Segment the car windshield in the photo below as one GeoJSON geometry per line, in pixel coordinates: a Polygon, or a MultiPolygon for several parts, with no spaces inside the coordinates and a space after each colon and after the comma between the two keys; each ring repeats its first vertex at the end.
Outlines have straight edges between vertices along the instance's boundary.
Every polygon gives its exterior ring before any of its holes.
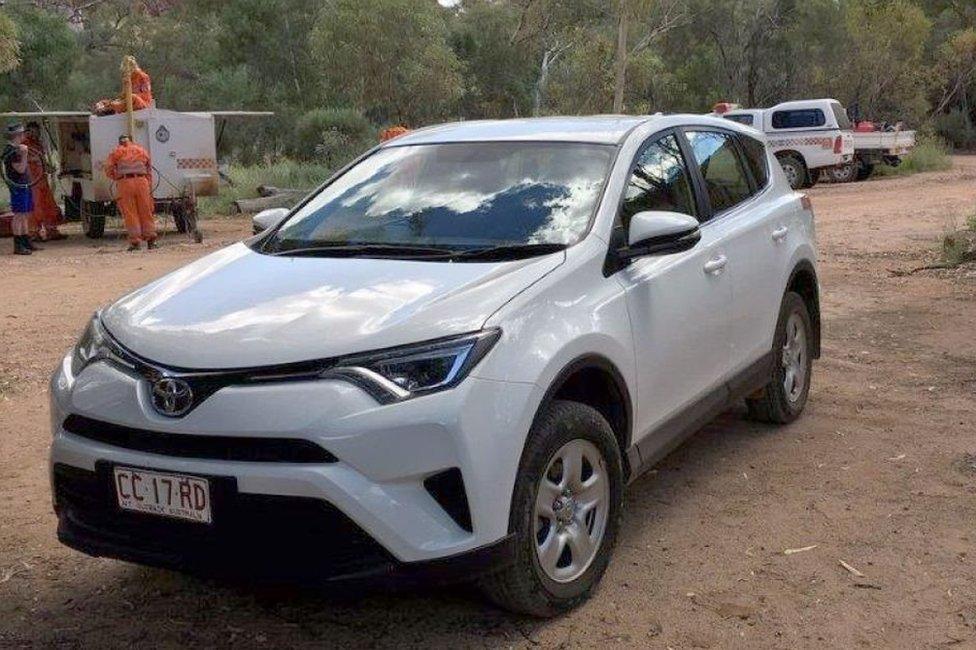
{"type": "Polygon", "coordinates": [[[413,247],[427,252],[460,251],[513,246],[542,251],[576,243],[587,231],[616,149],[608,145],[544,142],[482,142],[399,146],[380,149],[344,173],[293,215],[262,246],[266,252],[282,254],[345,248],[370,249],[372,255],[396,256],[413,247]]]}

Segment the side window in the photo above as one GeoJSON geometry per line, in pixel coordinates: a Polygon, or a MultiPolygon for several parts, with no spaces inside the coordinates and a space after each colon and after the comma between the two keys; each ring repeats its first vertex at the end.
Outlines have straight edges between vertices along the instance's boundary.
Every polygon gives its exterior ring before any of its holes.
{"type": "Polygon", "coordinates": [[[826,124],[826,119],[822,110],[818,109],[802,109],[800,110],[786,110],[774,112],[772,116],[772,127],[777,129],[800,128],[812,128],[822,126],[826,124]]]}
{"type": "Polygon", "coordinates": [[[738,137],[748,165],[756,182],[757,188],[761,189],[766,186],[768,179],[768,173],[766,148],[763,143],[751,137],[740,134],[738,137]]]}
{"type": "Polygon", "coordinates": [[[687,131],[686,135],[700,169],[712,208],[717,213],[725,210],[747,199],[752,194],[748,177],[736,148],[734,138],[731,134],[712,131],[687,131]]]}
{"type": "Polygon", "coordinates": [[[852,128],[850,120],[846,112],[839,103],[833,102],[830,105],[838,126],[839,130],[849,130],[852,128]]]}
{"type": "Polygon", "coordinates": [[[683,157],[675,135],[667,135],[647,146],[639,156],[627,184],[621,214],[623,227],[626,233],[632,216],[639,212],[652,210],[677,212],[694,216],[698,214],[695,203],[687,165],[683,157]]]}
{"type": "Polygon", "coordinates": [[[726,120],[727,119],[744,125],[751,126],[754,124],[754,119],[753,115],[749,114],[729,114],[724,116],[726,120]]]}

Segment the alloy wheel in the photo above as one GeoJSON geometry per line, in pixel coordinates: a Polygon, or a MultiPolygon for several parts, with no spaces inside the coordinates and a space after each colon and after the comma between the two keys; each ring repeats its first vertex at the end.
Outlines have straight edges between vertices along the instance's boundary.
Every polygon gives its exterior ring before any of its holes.
{"type": "Polygon", "coordinates": [[[783,384],[785,394],[790,403],[796,403],[802,395],[805,387],[807,371],[807,337],[804,323],[799,313],[793,312],[786,323],[786,337],[782,352],[782,365],[784,369],[783,384]]]}
{"type": "Polygon", "coordinates": [[[606,530],[610,501],[610,483],[605,460],[597,447],[587,440],[575,439],[562,446],[552,457],[539,482],[534,509],[536,552],[539,565],[548,577],[557,582],[571,582],[583,574],[591,564],[601,545],[606,530]]]}

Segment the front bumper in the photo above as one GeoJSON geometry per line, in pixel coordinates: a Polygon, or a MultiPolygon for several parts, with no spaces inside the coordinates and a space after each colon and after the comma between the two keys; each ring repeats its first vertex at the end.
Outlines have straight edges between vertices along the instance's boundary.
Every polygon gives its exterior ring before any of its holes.
{"type": "Polygon", "coordinates": [[[507,536],[492,544],[445,558],[416,562],[400,562],[347,517],[325,501],[307,498],[244,494],[237,492],[233,479],[209,476],[221,514],[212,527],[117,510],[111,486],[111,464],[99,461],[95,473],[56,463],[52,475],[58,514],[58,539],[65,545],[95,557],[104,557],[209,576],[232,577],[246,576],[249,580],[317,585],[339,582],[404,586],[469,579],[510,563],[514,557],[513,536],[507,536]]]}
{"type": "MultiPolygon", "coordinates": [[[[51,453],[52,486],[59,517],[59,538],[65,543],[86,553],[196,571],[226,563],[248,572],[259,557],[302,556],[301,571],[287,565],[268,572],[286,577],[293,572],[326,578],[377,576],[388,577],[470,570],[485,563],[506,561],[509,507],[520,455],[542,392],[533,384],[486,380],[471,376],[454,389],[382,407],[360,389],[339,379],[228,387],[217,392],[181,419],[158,416],[149,403],[146,382],[102,361],[89,366],[76,378],[70,376],[70,365],[65,361],[51,379],[51,413],[54,436],[51,453]],[[103,477],[115,464],[208,477],[221,486],[233,526],[218,531],[122,512],[101,490],[111,490],[111,482],[103,477]],[[240,439],[307,440],[328,451],[329,462],[250,462],[234,458],[196,458],[167,453],[168,447],[145,447],[67,431],[64,424],[69,414],[174,440],[206,436],[209,440],[240,439]],[[425,480],[456,471],[470,519],[464,520],[431,491],[425,480]],[[91,492],[100,500],[94,512],[72,502],[59,484],[65,472],[84,472],[81,493],[91,492]],[[360,535],[370,543],[352,547],[369,562],[331,565],[329,558],[346,552],[322,543],[323,536],[335,541],[359,539],[360,535]],[[299,553],[310,541],[325,557],[299,553]],[[261,538],[257,555],[247,538],[261,538]]],[[[223,507],[214,497],[214,529],[223,507]]]]}

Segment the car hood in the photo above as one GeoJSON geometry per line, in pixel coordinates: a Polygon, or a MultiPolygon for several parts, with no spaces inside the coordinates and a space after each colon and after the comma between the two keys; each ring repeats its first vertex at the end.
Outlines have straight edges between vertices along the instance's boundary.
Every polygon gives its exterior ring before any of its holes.
{"type": "Polygon", "coordinates": [[[411,343],[478,330],[489,316],[507,301],[563,262],[564,252],[516,261],[462,263],[380,259],[277,257],[256,253],[244,244],[235,244],[191,263],[118,300],[101,312],[104,326],[123,345],[146,359],[177,368],[192,369],[242,368],[325,358],[411,343]]]}

